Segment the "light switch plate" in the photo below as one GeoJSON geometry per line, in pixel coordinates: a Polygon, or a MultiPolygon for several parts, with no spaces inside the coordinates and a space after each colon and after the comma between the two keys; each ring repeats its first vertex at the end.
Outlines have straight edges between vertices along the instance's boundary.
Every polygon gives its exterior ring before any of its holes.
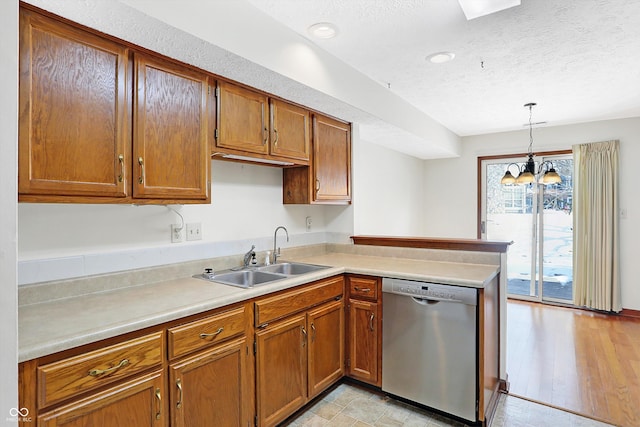
{"type": "Polygon", "coordinates": [[[188,241],[201,240],[202,236],[201,223],[189,223],[187,224],[186,225],[186,240],[188,241]]]}

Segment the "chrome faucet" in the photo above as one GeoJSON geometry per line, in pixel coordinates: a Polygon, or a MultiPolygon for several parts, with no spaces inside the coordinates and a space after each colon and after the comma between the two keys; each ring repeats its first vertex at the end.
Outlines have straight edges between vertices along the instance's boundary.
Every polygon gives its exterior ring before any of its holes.
{"type": "Polygon", "coordinates": [[[289,241],[289,235],[287,229],[283,226],[279,226],[275,229],[274,236],[274,241],[273,254],[272,256],[274,265],[276,262],[277,264],[277,259],[280,254],[280,250],[279,246],[276,250],[276,246],[277,236],[278,230],[282,229],[284,230],[286,234],[287,242],[289,241]]]}
{"type": "Polygon", "coordinates": [[[251,249],[246,253],[245,253],[243,261],[244,267],[248,267],[252,259],[255,258],[255,254],[256,256],[254,249],[255,249],[255,245],[252,245],[251,249]]]}

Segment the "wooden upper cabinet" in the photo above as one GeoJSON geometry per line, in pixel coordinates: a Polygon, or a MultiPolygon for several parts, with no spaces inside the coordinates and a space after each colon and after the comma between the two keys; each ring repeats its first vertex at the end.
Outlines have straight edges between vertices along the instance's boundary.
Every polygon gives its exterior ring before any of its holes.
{"type": "Polygon", "coordinates": [[[131,82],[129,77],[128,48],[21,8],[20,13],[20,45],[19,64],[20,78],[19,155],[18,190],[20,195],[47,195],[127,197],[130,166],[130,134],[128,122],[128,107],[130,103],[131,82]]]}
{"type": "Polygon", "coordinates": [[[269,154],[269,129],[268,112],[269,106],[267,96],[251,90],[226,82],[220,81],[218,85],[217,98],[218,105],[217,124],[218,134],[216,140],[216,148],[238,150],[244,152],[262,154],[269,154]]]}
{"type": "Polygon", "coordinates": [[[333,201],[350,202],[351,198],[351,130],[348,124],[326,117],[314,114],[313,123],[313,137],[314,151],[313,164],[315,183],[314,202],[333,201]]]}
{"type": "Polygon", "coordinates": [[[210,130],[209,117],[209,76],[205,73],[150,56],[136,53],[135,60],[136,89],[134,98],[133,187],[133,194],[135,198],[174,199],[207,199],[209,195],[210,150],[209,141],[210,130]]]}
{"type": "Polygon", "coordinates": [[[283,174],[283,204],[351,204],[351,129],[349,124],[322,115],[314,114],[313,119],[312,157],[311,166],[307,167],[295,167],[284,169],[283,174]]]}
{"type": "Polygon", "coordinates": [[[273,98],[259,92],[223,81],[218,83],[217,96],[218,113],[217,118],[217,135],[214,153],[231,154],[259,162],[275,161],[284,164],[308,164],[310,155],[311,124],[309,111],[293,104],[273,98]]]}
{"type": "Polygon", "coordinates": [[[271,154],[283,157],[307,161],[309,160],[309,153],[311,128],[310,123],[310,114],[308,110],[286,102],[274,99],[271,99],[270,104],[271,126],[271,154]]]}

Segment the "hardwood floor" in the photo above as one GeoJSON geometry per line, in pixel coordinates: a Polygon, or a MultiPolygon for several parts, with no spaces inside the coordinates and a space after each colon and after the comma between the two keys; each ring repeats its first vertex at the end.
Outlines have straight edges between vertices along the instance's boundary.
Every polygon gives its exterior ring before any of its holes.
{"type": "Polygon", "coordinates": [[[509,300],[507,307],[507,369],[510,385],[510,393],[581,414],[619,426],[634,427],[640,426],[640,319],[635,319],[555,306],[509,300]]]}

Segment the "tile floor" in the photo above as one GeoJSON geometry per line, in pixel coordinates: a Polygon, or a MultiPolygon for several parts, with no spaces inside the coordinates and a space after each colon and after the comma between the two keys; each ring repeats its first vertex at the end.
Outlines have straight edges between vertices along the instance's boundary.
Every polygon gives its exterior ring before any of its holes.
{"type": "MultiPolygon", "coordinates": [[[[452,426],[463,427],[463,424],[419,408],[413,407],[373,391],[350,384],[343,383],[327,392],[307,410],[282,424],[287,427],[313,427],[317,426],[340,427],[364,427],[368,426],[385,427],[437,427],[452,426]]],[[[491,427],[604,427],[609,425],[512,396],[501,395],[491,427]]]]}

